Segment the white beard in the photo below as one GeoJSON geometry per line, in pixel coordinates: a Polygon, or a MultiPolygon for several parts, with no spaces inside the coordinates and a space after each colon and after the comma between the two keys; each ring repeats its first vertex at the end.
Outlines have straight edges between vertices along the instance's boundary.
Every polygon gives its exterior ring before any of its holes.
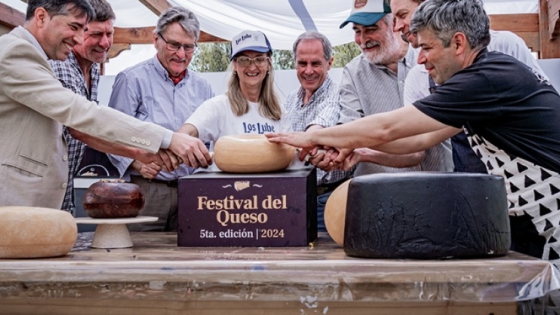
{"type": "Polygon", "coordinates": [[[373,64],[380,65],[388,64],[395,61],[395,56],[399,56],[401,47],[398,38],[394,36],[392,32],[388,32],[385,37],[385,44],[377,41],[367,41],[366,45],[370,44],[377,45],[380,47],[378,51],[368,52],[364,52],[363,47],[360,47],[364,55],[369,62],[373,64]]]}

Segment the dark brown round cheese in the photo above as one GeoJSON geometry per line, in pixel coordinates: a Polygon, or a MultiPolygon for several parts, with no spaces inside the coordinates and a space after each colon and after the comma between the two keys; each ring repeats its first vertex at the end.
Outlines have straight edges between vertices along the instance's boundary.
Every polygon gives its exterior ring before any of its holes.
{"type": "Polygon", "coordinates": [[[88,215],[93,218],[119,218],[136,217],[144,205],[145,199],[138,185],[132,183],[104,181],[98,181],[90,186],[86,192],[83,201],[83,208],[88,215]]]}
{"type": "Polygon", "coordinates": [[[381,258],[415,258],[420,259],[489,257],[507,254],[511,241],[505,185],[502,177],[484,174],[415,172],[411,173],[366,175],[354,178],[349,186],[344,234],[344,248],[347,255],[358,257],[381,258]]]}

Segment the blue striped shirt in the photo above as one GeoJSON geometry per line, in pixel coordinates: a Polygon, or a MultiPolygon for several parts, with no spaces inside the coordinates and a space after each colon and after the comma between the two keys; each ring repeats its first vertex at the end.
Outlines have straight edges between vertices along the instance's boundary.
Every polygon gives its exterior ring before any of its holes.
{"type": "MultiPolygon", "coordinates": [[[[214,96],[211,85],[196,72],[188,70],[184,78],[176,86],[169,77],[168,73],[155,56],[154,57],[124,70],[118,74],[113,85],[109,106],[136,118],[145,121],[152,122],[171,130],[178,130],[196,109],[206,100],[214,96]]],[[[130,174],[140,175],[135,171],[129,168],[134,159],[110,155],[111,161],[119,171],[124,178],[128,179],[130,174]]],[[[172,172],[161,171],[157,176],[158,180],[170,181],[192,173],[193,169],[183,164],[180,168],[172,172]]]]}

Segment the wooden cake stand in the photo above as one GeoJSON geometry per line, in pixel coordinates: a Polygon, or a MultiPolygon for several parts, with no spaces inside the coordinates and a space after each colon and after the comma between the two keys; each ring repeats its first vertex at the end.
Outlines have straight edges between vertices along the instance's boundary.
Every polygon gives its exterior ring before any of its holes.
{"type": "Polygon", "coordinates": [[[125,248],[132,247],[133,245],[126,223],[127,224],[149,222],[157,221],[158,217],[144,216],[137,216],[139,217],[123,218],[99,219],[88,217],[75,218],[77,224],[96,224],[98,225],[95,231],[91,247],[98,248],[125,248]]]}

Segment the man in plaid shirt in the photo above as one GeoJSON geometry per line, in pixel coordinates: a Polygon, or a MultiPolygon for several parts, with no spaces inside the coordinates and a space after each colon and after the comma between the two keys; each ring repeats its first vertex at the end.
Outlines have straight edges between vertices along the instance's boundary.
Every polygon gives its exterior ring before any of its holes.
{"type": "MultiPolygon", "coordinates": [[[[104,62],[113,43],[113,35],[114,31],[113,26],[116,16],[109,3],[104,0],[90,0],[90,3],[94,9],[97,17],[89,23],[84,38],[83,43],[75,46],[72,52],[65,61],[49,60],[50,64],[53,69],[56,76],[64,86],[78,94],[83,95],[91,101],[97,101],[98,87],[100,76],[100,63],[104,62]]],[[[84,143],[72,137],[68,128],[64,127],[64,136],[68,145],[68,155],[69,171],[67,188],[61,210],[69,211],[74,215],[73,184],[73,177],[77,173],[83,154],[85,147],[84,143]]]]}
{"type": "MultiPolygon", "coordinates": [[[[340,110],[339,99],[339,85],[329,77],[328,72],[333,61],[331,43],[324,35],[315,31],[307,31],[299,36],[294,43],[293,50],[297,75],[302,86],[288,95],[284,106],[294,131],[302,131],[333,126],[338,123],[340,110]]],[[[317,199],[318,231],[326,231],[323,215],[326,202],[333,190],[346,179],[350,177],[351,172],[337,170],[326,172],[317,168],[317,199]]]]}

